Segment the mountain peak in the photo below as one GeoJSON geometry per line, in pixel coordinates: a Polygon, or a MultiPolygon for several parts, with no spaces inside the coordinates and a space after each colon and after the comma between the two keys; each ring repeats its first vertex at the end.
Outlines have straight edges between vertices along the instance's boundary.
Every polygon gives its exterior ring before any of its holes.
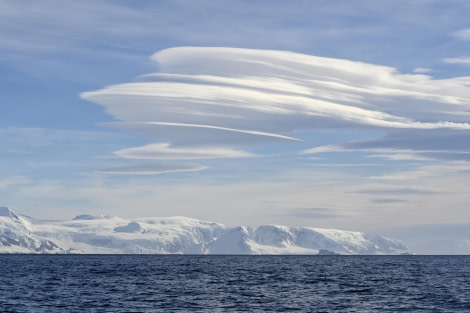
{"type": "Polygon", "coordinates": [[[112,218],[112,216],[104,215],[98,215],[98,216],[87,214],[82,214],[74,217],[73,220],[95,220],[104,219],[108,219],[112,218]]]}
{"type": "Polygon", "coordinates": [[[18,216],[11,210],[9,208],[5,207],[0,207],[0,217],[9,217],[16,220],[19,220],[18,216]]]}

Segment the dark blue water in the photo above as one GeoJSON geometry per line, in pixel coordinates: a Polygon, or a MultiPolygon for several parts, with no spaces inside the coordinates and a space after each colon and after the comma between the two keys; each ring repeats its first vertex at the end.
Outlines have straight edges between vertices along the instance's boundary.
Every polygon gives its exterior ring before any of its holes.
{"type": "Polygon", "coordinates": [[[470,312],[470,256],[173,256],[151,255],[0,255],[0,312],[235,312],[470,312]]]}

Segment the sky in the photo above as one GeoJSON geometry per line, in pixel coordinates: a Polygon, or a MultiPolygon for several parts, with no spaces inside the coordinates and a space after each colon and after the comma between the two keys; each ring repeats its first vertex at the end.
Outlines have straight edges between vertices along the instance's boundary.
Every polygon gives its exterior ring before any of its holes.
{"type": "Polygon", "coordinates": [[[67,219],[82,213],[135,217],[186,216],[225,224],[229,226],[269,224],[331,228],[390,234],[410,240],[433,235],[438,240],[457,239],[470,247],[470,87],[470,2],[465,0],[369,1],[135,1],[0,0],[0,205],[40,219],[67,219]]]}

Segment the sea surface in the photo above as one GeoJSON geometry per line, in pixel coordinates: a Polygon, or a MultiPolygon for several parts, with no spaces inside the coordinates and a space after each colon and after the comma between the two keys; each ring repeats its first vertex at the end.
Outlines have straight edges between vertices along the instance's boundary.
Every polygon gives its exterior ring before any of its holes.
{"type": "Polygon", "coordinates": [[[0,255],[0,312],[296,312],[470,312],[470,256],[206,256],[184,255],[0,255]]]}

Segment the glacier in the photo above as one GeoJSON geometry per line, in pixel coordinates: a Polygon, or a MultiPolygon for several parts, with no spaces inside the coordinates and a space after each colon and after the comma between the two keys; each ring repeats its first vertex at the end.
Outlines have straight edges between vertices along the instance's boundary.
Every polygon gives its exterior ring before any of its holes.
{"type": "Polygon", "coordinates": [[[113,216],[80,215],[70,220],[60,221],[39,220],[18,214],[5,207],[0,207],[0,253],[37,253],[60,254],[269,254],[273,255],[286,254],[298,254],[313,255],[317,254],[374,255],[409,254],[408,248],[400,241],[380,236],[369,236],[361,232],[330,229],[271,225],[228,227],[222,224],[185,217],[137,218],[129,220],[113,216]]]}

